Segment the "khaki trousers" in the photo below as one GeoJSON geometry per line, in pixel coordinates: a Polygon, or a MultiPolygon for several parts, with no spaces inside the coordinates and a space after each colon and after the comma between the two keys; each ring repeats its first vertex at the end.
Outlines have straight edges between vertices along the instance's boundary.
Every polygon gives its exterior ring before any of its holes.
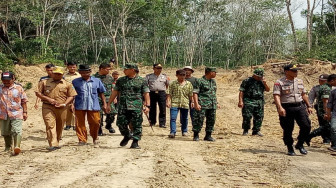
{"type": "Polygon", "coordinates": [[[66,124],[66,125],[70,126],[68,125],[73,126],[75,125],[75,115],[70,111],[71,107],[69,105],[67,108],[66,124]]]}
{"type": "Polygon", "coordinates": [[[100,112],[98,111],[77,110],[76,110],[75,109],[76,121],[76,133],[79,140],[79,142],[87,142],[87,131],[85,123],[85,117],[87,113],[87,118],[89,126],[90,132],[90,134],[94,141],[96,140],[98,136],[98,132],[100,125],[100,112]]]}
{"type": "Polygon", "coordinates": [[[47,139],[50,147],[57,147],[59,146],[59,142],[61,138],[64,125],[66,118],[66,114],[67,108],[63,107],[59,108],[57,108],[52,105],[47,104],[43,104],[42,107],[42,114],[46,127],[47,139]]]}

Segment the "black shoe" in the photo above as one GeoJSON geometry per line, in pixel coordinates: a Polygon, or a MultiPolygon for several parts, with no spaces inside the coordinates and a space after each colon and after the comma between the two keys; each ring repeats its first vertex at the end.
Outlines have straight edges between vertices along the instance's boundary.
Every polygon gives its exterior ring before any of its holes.
{"type": "Polygon", "coordinates": [[[160,128],[166,128],[166,126],[164,125],[159,125],[160,128]]]}
{"type": "Polygon", "coordinates": [[[330,144],[330,140],[329,139],[325,139],[324,141],[323,139],[323,144],[330,144]]]}
{"type": "Polygon", "coordinates": [[[296,145],[295,148],[299,150],[301,154],[306,155],[308,153],[306,149],[305,151],[305,148],[302,146],[296,145]]]}
{"type": "Polygon", "coordinates": [[[288,146],[287,147],[288,151],[287,155],[291,156],[295,156],[296,155],[294,151],[294,149],[292,145],[288,146]]]}
{"type": "Polygon", "coordinates": [[[309,135],[307,139],[306,138],[305,143],[308,145],[306,146],[310,146],[310,144],[312,137],[309,135]]]}
{"type": "Polygon", "coordinates": [[[64,130],[68,130],[71,129],[71,125],[66,125],[64,129],[64,130]]]}
{"type": "Polygon", "coordinates": [[[198,132],[194,132],[193,142],[194,141],[199,141],[199,133],[198,132]]]}
{"type": "Polygon", "coordinates": [[[73,130],[76,130],[76,126],[73,126],[73,130]]]}
{"type": "Polygon", "coordinates": [[[120,142],[120,146],[122,146],[122,147],[127,145],[129,141],[131,138],[129,135],[128,136],[124,136],[123,140],[120,142]]]}
{"type": "Polygon", "coordinates": [[[98,136],[104,136],[104,134],[102,133],[98,133],[98,136]]]}
{"type": "Polygon", "coordinates": [[[112,126],[109,130],[109,133],[115,133],[114,127],[113,129],[112,126]]]}
{"type": "Polygon", "coordinates": [[[130,148],[135,149],[141,149],[139,145],[138,144],[138,140],[134,139],[132,143],[130,148]]]}
{"type": "Polygon", "coordinates": [[[330,146],[332,147],[328,148],[328,150],[335,152],[336,152],[336,147],[334,146],[330,146]]]}
{"type": "Polygon", "coordinates": [[[252,134],[253,135],[262,137],[263,136],[260,131],[253,131],[252,134]]]}
{"type": "Polygon", "coordinates": [[[204,141],[209,141],[214,142],[215,140],[215,139],[211,137],[211,132],[206,132],[206,136],[204,137],[204,141]]]}
{"type": "Polygon", "coordinates": [[[248,130],[246,129],[245,128],[242,135],[245,136],[249,135],[248,134],[248,130]]]}

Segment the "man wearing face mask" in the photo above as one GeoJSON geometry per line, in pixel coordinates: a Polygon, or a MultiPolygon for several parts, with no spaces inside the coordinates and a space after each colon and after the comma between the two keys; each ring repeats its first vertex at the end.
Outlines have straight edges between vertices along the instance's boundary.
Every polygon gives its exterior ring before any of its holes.
{"type": "Polygon", "coordinates": [[[270,92],[269,86],[267,85],[266,81],[263,76],[264,76],[264,69],[258,68],[253,71],[253,76],[248,78],[243,81],[240,87],[239,91],[239,100],[238,107],[243,109],[242,110],[243,121],[242,126],[243,130],[243,135],[247,135],[249,130],[251,126],[251,120],[253,116],[253,126],[252,131],[253,129],[252,135],[264,136],[260,132],[260,128],[261,128],[264,115],[264,91],[270,92]]]}
{"type": "Polygon", "coordinates": [[[284,66],[285,77],[278,80],[274,83],[273,93],[274,99],[277,109],[279,116],[280,124],[283,130],[283,137],[284,143],[287,147],[288,151],[288,155],[292,156],[296,155],[294,151],[293,145],[294,141],[292,135],[294,128],[294,119],[300,128],[297,144],[296,143],[295,148],[299,150],[301,154],[306,155],[308,151],[303,147],[303,143],[307,140],[311,127],[311,122],[308,115],[312,112],[312,107],[310,103],[304,87],[303,82],[301,79],[296,78],[298,74],[298,68],[292,64],[284,66]]]}

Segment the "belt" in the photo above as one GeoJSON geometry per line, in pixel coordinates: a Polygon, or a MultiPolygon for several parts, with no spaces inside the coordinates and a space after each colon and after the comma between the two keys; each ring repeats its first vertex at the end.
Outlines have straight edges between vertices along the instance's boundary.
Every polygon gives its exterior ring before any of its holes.
{"type": "Polygon", "coordinates": [[[151,91],[149,92],[156,93],[167,92],[164,90],[160,90],[162,91],[151,91]]]}
{"type": "Polygon", "coordinates": [[[298,107],[302,105],[304,103],[302,102],[298,102],[296,103],[283,103],[281,104],[283,108],[284,107],[298,107]]]}

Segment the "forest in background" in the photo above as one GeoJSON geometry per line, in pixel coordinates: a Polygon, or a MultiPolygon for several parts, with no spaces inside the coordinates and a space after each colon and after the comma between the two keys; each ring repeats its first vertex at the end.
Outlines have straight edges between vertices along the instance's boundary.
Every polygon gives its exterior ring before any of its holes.
{"type": "Polygon", "coordinates": [[[161,63],[166,66],[179,67],[187,65],[198,66],[207,65],[221,67],[226,69],[241,66],[250,66],[260,64],[272,58],[283,59],[292,59],[303,64],[309,58],[314,58],[336,62],[336,0],[307,0],[307,6],[301,10],[294,6],[295,1],[287,0],[142,0],[0,0],[0,70],[8,69],[16,63],[28,65],[49,62],[57,64],[62,64],[66,61],[89,64],[108,62],[112,58],[116,59],[116,63],[120,66],[128,62],[135,62],[150,65],[154,63],[161,63]],[[306,19],[307,26],[304,30],[296,28],[293,21],[293,11],[301,11],[301,16],[306,19]],[[322,7],[320,11],[315,11],[317,6],[322,7]]]}

